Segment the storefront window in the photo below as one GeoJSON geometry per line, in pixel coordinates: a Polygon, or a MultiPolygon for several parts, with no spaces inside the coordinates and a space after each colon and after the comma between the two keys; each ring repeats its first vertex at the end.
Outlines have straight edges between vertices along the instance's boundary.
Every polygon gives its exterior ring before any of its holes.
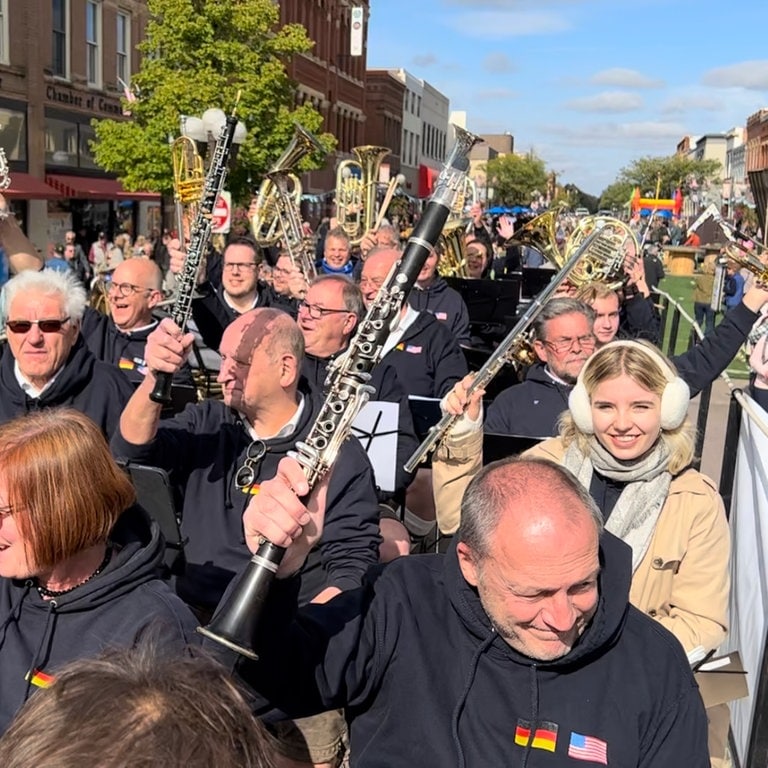
{"type": "Polygon", "coordinates": [[[4,148],[6,156],[9,161],[26,161],[26,116],[24,112],[0,107],[0,145],[4,148]]]}
{"type": "Polygon", "coordinates": [[[79,124],[79,163],[81,168],[90,169],[96,169],[99,167],[96,163],[91,147],[91,142],[95,140],[95,130],[89,125],[79,124]]]}
{"type": "Polygon", "coordinates": [[[45,121],[45,152],[46,164],[77,167],[78,163],[78,124],[54,118],[47,117],[45,121]]]}

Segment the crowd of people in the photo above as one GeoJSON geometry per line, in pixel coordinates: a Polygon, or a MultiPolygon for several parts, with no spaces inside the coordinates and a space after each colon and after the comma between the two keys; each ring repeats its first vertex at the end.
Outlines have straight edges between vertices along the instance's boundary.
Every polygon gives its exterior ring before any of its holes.
{"type": "MultiPolygon", "coordinates": [[[[337,360],[348,354],[358,325],[403,253],[399,230],[386,223],[357,245],[332,221],[318,243],[317,275],[305,275],[287,250],[266,253],[249,235],[232,236],[220,251],[211,248],[197,275],[190,328],[180,329],[163,312],[168,286],[184,267],[185,249],[168,233],[161,259],[132,254],[110,263],[106,315],[88,306],[88,267],[112,259],[109,250],[94,260],[68,242],[67,271],[40,257],[10,216],[0,220],[0,235],[12,275],[1,293],[6,343],[0,347],[0,681],[0,761],[4,765],[124,765],[140,754],[146,765],[234,765],[282,768],[437,765],[626,765],[650,767],[723,765],[713,723],[723,720],[700,696],[690,662],[720,647],[728,631],[730,528],[713,482],[695,470],[688,402],[727,367],[761,319],[768,287],[753,281],[700,343],[670,360],[659,351],[659,319],[651,288],[654,276],[645,260],[627,264],[623,284],[567,286],[541,309],[530,330],[534,362],[520,381],[491,399],[473,385],[465,351],[473,338],[466,304],[439,272],[445,249],[434,247],[391,327],[369,382],[368,422],[357,422],[329,473],[311,490],[293,453],[314,425],[337,360]],[[259,660],[236,658],[199,634],[264,541],[286,549],[251,640],[259,660]],[[164,469],[178,518],[182,551],[170,559],[158,522],[149,515],[124,469],[138,464],[164,469]],[[156,402],[157,374],[171,374],[175,389],[193,393],[200,348],[215,355],[220,396],[156,402]],[[431,460],[412,473],[403,465],[441,412],[458,417],[431,460]],[[483,437],[488,434],[523,437],[537,443],[526,453],[483,466],[483,437]]],[[[473,208],[465,245],[474,278],[534,265],[534,255],[510,245],[515,222],[502,221],[492,230],[482,209],[473,208]]],[[[753,335],[751,395],[768,408],[768,334],[753,335]]]]}

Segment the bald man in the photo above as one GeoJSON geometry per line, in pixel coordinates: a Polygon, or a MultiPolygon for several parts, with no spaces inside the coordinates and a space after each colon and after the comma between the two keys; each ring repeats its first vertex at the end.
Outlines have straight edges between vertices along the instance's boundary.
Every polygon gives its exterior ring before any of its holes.
{"type": "Polygon", "coordinates": [[[632,554],[625,544],[603,530],[600,511],[572,474],[549,461],[512,459],[487,466],[466,490],[458,542],[446,555],[404,557],[370,573],[363,588],[310,611],[295,610],[292,582],[323,523],[322,503],[301,504],[307,487],[298,464],[285,458],[275,479],[265,484],[244,515],[246,542],[255,551],[261,536],[287,550],[261,615],[262,630],[254,640],[259,662],[242,662],[236,672],[271,706],[286,714],[314,712],[329,705],[344,706],[349,723],[351,764],[355,768],[380,765],[383,754],[389,767],[474,765],[479,766],[526,765],[530,768],[572,768],[581,764],[664,768],[709,766],[705,712],[683,648],[671,633],[628,603],[632,554]]]}
{"type": "MultiPolygon", "coordinates": [[[[249,500],[259,491],[260,483],[274,475],[279,459],[307,437],[323,401],[301,374],[304,339],[294,319],[276,308],[258,308],[241,314],[225,329],[220,347],[222,362],[218,380],[222,387],[223,401],[205,400],[190,406],[173,418],[160,421],[160,407],[149,398],[155,379],[154,371],[175,372],[188,354],[193,335],[183,335],[168,317],[147,338],[146,355],[148,374],[124,409],[112,447],[117,457],[167,469],[183,502],[181,529],[187,542],[185,572],[176,578],[176,592],[204,618],[213,610],[235,572],[247,562],[250,556],[243,537],[242,514],[249,500]]],[[[303,571],[301,601],[322,601],[347,588],[358,586],[366,569],[378,560],[378,504],[371,466],[360,443],[352,437],[343,444],[328,490],[328,518],[325,533],[303,571]]]]}
{"type": "MultiPolygon", "coordinates": [[[[109,317],[89,308],[85,312],[81,331],[86,345],[97,358],[118,367],[135,386],[142,382],[147,372],[144,350],[148,336],[157,326],[160,320],[153,314],[163,298],[162,286],[163,276],[157,264],[151,260],[135,258],[123,261],[114,270],[108,291],[110,313],[109,317]]],[[[174,384],[193,385],[192,372],[186,361],[174,375],[174,384]]]]}

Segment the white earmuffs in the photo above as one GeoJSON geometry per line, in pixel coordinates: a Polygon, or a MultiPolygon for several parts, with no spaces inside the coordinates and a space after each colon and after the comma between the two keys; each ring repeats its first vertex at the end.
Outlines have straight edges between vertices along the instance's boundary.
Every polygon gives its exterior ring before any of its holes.
{"type": "Polygon", "coordinates": [[[668,382],[661,396],[660,427],[664,430],[672,430],[681,426],[687,416],[690,397],[690,390],[686,382],[674,373],[664,357],[658,352],[646,345],[630,340],[611,341],[590,357],[580,372],[576,385],[569,395],[569,409],[576,426],[584,434],[594,434],[594,428],[590,399],[584,384],[585,374],[593,361],[603,350],[618,346],[633,347],[641,350],[653,361],[663,373],[668,382]]]}

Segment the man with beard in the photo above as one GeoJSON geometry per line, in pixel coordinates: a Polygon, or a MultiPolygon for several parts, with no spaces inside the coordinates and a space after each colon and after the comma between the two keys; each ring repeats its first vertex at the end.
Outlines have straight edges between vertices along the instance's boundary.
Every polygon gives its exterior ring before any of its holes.
{"type": "Polygon", "coordinates": [[[446,555],[406,557],[369,573],[362,588],[339,596],[329,604],[296,609],[294,578],[323,523],[322,506],[298,500],[309,489],[297,463],[285,458],[274,480],[265,484],[244,515],[246,540],[254,552],[263,537],[287,550],[264,606],[254,642],[259,661],[241,660],[235,671],[269,706],[288,714],[344,705],[349,723],[351,767],[386,766],[477,766],[526,765],[530,768],[565,768],[580,764],[664,768],[682,765],[700,768],[709,766],[705,712],[684,651],[673,634],[628,603],[632,551],[622,542],[604,531],[600,511],[572,474],[548,461],[514,459],[489,465],[475,478],[465,493],[458,542],[446,555]]]}
{"type": "MultiPolygon", "coordinates": [[[[133,258],[118,264],[108,288],[110,317],[87,308],[83,317],[82,332],[86,345],[97,358],[118,367],[135,386],[143,380],[147,370],[143,352],[147,338],[160,322],[152,313],[163,297],[162,289],[162,274],[157,264],[151,260],[133,258]]],[[[190,367],[185,363],[174,375],[174,384],[194,385],[190,367]]]]}

